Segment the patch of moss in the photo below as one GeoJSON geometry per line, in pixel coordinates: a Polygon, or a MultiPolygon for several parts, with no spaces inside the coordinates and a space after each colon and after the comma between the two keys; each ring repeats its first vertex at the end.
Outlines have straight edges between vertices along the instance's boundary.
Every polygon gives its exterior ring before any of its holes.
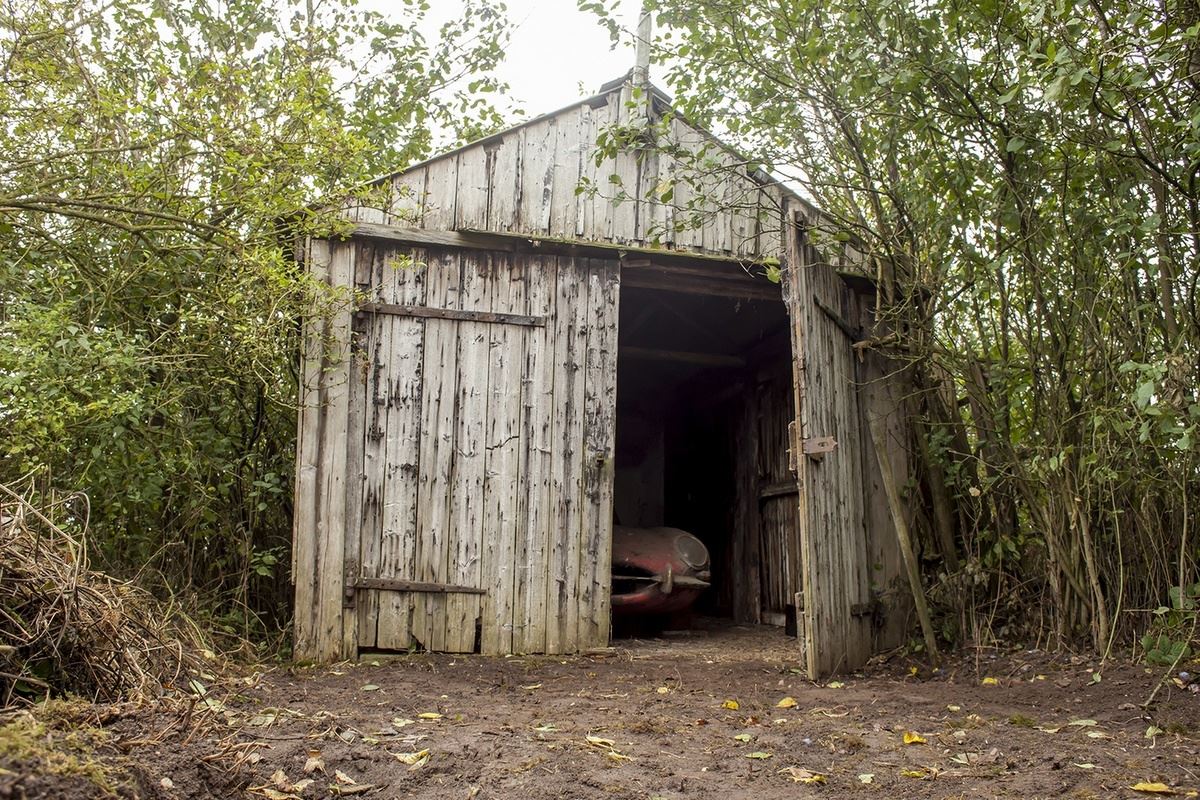
{"type": "Polygon", "coordinates": [[[1026,728],[1032,728],[1036,727],[1036,721],[1033,719],[1021,714],[1013,714],[1008,721],[1010,725],[1026,728]]]}
{"type": "Polygon", "coordinates": [[[20,764],[46,775],[83,779],[107,796],[116,796],[116,789],[121,781],[121,774],[114,766],[112,759],[97,754],[95,750],[106,741],[108,734],[103,730],[71,719],[69,711],[60,701],[52,701],[35,707],[33,711],[20,712],[0,726],[0,761],[20,764]]]}

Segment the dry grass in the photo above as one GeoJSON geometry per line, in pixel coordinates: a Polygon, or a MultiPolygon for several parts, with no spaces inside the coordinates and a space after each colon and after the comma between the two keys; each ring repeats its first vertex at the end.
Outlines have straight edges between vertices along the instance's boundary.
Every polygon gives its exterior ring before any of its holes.
{"type": "Polygon", "coordinates": [[[197,627],[176,607],[161,602],[137,586],[90,569],[86,551],[86,520],[72,520],[61,504],[44,512],[13,488],[0,484],[0,708],[24,697],[72,694],[94,701],[144,700],[157,696],[173,684],[183,688],[204,660],[205,647],[197,627]],[[51,519],[56,512],[66,519],[51,519]]]}

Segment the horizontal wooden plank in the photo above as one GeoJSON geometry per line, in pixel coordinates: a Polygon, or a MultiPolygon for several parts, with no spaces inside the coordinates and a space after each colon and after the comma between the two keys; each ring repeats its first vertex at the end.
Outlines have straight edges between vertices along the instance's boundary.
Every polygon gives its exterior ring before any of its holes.
{"type": "Polygon", "coordinates": [[[779,285],[763,280],[736,281],[727,279],[710,279],[679,275],[666,274],[638,269],[622,271],[622,287],[646,289],[740,299],[782,302],[782,295],[779,285]]]}
{"type": "Polygon", "coordinates": [[[522,325],[536,327],[544,327],[546,323],[545,317],[492,312],[474,311],[381,303],[367,303],[359,307],[360,313],[378,313],[403,316],[459,320],[489,323],[522,325]]]}
{"type": "Polygon", "coordinates": [[[694,364],[710,366],[738,368],[745,366],[745,360],[736,356],[698,352],[678,351],[628,346],[620,347],[619,355],[631,359],[673,362],[694,364]]]}
{"type": "MultiPolygon", "coordinates": [[[[471,229],[452,231],[438,231],[363,222],[355,224],[351,236],[412,246],[491,250],[583,257],[624,259],[632,257],[651,264],[680,264],[739,265],[745,267],[765,267],[767,262],[754,259],[678,250],[631,246],[598,241],[471,229]]],[[[775,296],[779,295],[779,287],[775,286],[775,296]]]]}
{"type": "Polygon", "coordinates": [[[487,594],[487,590],[475,587],[438,583],[379,578],[359,578],[348,588],[429,593],[444,593],[487,594]]]}
{"type": "Polygon", "coordinates": [[[799,491],[797,480],[787,480],[779,482],[760,486],[759,495],[760,499],[766,499],[791,495],[797,495],[799,491]]]}

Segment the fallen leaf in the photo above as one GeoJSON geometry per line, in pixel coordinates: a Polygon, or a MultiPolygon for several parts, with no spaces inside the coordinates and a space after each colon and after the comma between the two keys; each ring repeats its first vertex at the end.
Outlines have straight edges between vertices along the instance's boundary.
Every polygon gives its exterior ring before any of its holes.
{"type": "Polygon", "coordinates": [[[824,774],[812,772],[806,769],[792,766],[778,770],[778,774],[787,774],[793,781],[812,785],[827,784],[827,779],[824,774]]]}
{"type": "Polygon", "coordinates": [[[874,779],[874,773],[862,773],[857,776],[859,782],[865,784],[869,784],[873,783],[874,779]]]}
{"type": "Polygon", "coordinates": [[[296,782],[293,786],[293,791],[297,793],[303,793],[306,788],[315,782],[311,779],[303,779],[296,782]]]}
{"type": "Polygon", "coordinates": [[[428,761],[430,754],[429,749],[423,749],[419,751],[403,753],[391,753],[400,762],[410,766],[418,766],[428,761]]]}
{"type": "Polygon", "coordinates": [[[918,744],[923,744],[927,743],[927,739],[915,732],[911,731],[905,731],[903,735],[903,740],[905,745],[918,744]]]}
{"type": "Polygon", "coordinates": [[[923,779],[929,777],[930,773],[924,768],[920,768],[918,769],[902,769],[900,773],[902,777],[914,779],[923,779]]]}
{"type": "Polygon", "coordinates": [[[845,683],[838,681],[833,681],[826,684],[826,688],[835,689],[840,689],[845,687],[845,683]]]}
{"type": "Polygon", "coordinates": [[[771,758],[772,754],[766,752],[760,751],[756,751],[746,755],[745,757],[751,759],[761,760],[765,760],[771,758]]]}
{"type": "Polygon", "coordinates": [[[1037,729],[1043,732],[1052,734],[1056,733],[1060,731],[1062,726],[1052,726],[1042,725],[1037,727],[1037,729]]]}
{"type": "Polygon", "coordinates": [[[606,753],[606,757],[615,761],[632,761],[632,757],[621,753],[615,749],[611,749],[606,753]]]}
{"type": "Polygon", "coordinates": [[[301,800],[298,795],[291,793],[278,790],[265,786],[260,787],[253,787],[248,790],[252,793],[259,794],[271,800],[301,800]]]}
{"type": "Polygon", "coordinates": [[[990,686],[994,686],[999,684],[999,681],[994,677],[984,677],[981,682],[981,685],[990,686]]]}
{"type": "Polygon", "coordinates": [[[426,720],[439,720],[443,718],[442,714],[435,712],[424,712],[417,715],[419,719],[426,720]]]}
{"type": "Polygon", "coordinates": [[[1103,731],[1097,730],[1095,731],[1088,731],[1086,735],[1090,738],[1097,739],[1104,739],[1113,738],[1108,734],[1103,731]]]}
{"type": "Polygon", "coordinates": [[[961,711],[961,706],[952,704],[946,706],[947,710],[953,713],[957,713],[961,711]]]}
{"type": "Polygon", "coordinates": [[[781,699],[776,705],[777,708],[788,709],[796,707],[797,703],[795,699],[789,696],[781,699]]]}
{"type": "Polygon", "coordinates": [[[745,743],[747,743],[751,741],[753,737],[747,733],[742,733],[732,737],[736,740],[745,743]]]}
{"type": "Polygon", "coordinates": [[[168,777],[164,777],[159,781],[159,785],[164,789],[168,790],[173,789],[175,785],[172,780],[168,777]]]}
{"type": "Polygon", "coordinates": [[[1097,769],[1096,765],[1089,762],[1083,763],[1072,763],[1075,767],[1086,770],[1090,770],[1097,769]]]}
{"type": "Polygon", "coordinates": [[[357,781],[341,770],[335,770],[335,779],[337,783],[344,785],[357,785],[357,781]]]}
{"type": "Polygon", "coordinates": [[[667,686],[661,686],[656,689],[657,694],[663,695],[668,694],[670,690],[667,686]]]}
{"type": "Polygon", "coordinates": [[[399,729],[416,723],[413,719],[402,718],[393,718],[392,723],[393,728],[399,729]]]}
{"type": "Polygon", "coordinates": [[[361,691],[375,691],[381,688],[377,685],[373,684],[368,684],[361,687],[361,691]]]}
{"type": "Polygon", "coordinates": [[[737,700],[728,699],[721,703],[721,707],[726,709],[733,710],[740,710],[740,705],[737,700]]]}
{"type": "Polygon", "coordinates": [[[1158,782],[1140,782],[1129,787],[1134,791],[1146,793],[1165,794],[1176,794],[1168,785],[1158,782]]]}
{"type": "Polygon", "coordinates": [[[552,723],[545,723],[534,728],[534,731],[544,733],[552,732],[556,732],[557,730],[556,726],[552,723]]]}
{"type": "Polygon", "coordinates": [[[590,744],[595,746],[612,748],[616,744],[613,740],[589,734],[586,737],[586,741],[590,744]]]}
{"type": "Polygon", "coordinates": [[[1102,681],[1102,677],[1101,673],[1097,671],[1092,673],[1091,679],[1087,685],[1092,685],[1100,683],[1102,681]]]}
{"type": "Polygon", "coordinates": [[[282,769],[278,769],[270,776],[271,783],[277,788],[287,792],[293,791],[293,786],[282,769]]]}
{"type": "Polygon", "coordinates": [[[1068,722],[1068,725],[1080,727],[1093,727],[1097,725],[1097,721],[1090,719],[1078,719],[1068,722]]]}
{"type": "Polygon", "coordinates": [[[951,757],[951,761],[967,766],[977,766],[995,763],[999,759],[1000,754],[997,748],[992,748],[988,751],[984,752],[966,752],[957,754],[951,757]]]}
{"type": "Polygon", "coordinates": [[[1163,734],[1164,730],[1154,725],[1149,725],[1144,735],[1144,738],[1153,739],[1157,736],[1163,734]]]}
{"type": "Polygon", "coordinates": [[[307,755],[307,759],[303,767],[303,773],[309,774],[315,771],[325,772],[325,766],[320,750],[310,750],[307,755]]]}
{"type": "Polygon", "coordinates": [[[538,683],[519,687],[523,690],[530,691],[542,688],[543,684],[541,683],[538,683]]]}

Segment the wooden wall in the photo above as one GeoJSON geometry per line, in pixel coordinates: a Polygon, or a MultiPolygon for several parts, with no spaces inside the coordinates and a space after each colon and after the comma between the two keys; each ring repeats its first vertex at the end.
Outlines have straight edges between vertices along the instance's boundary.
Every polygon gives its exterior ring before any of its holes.
{"type": "Polygon", "coordinates": [[[679,159],[655,150],[628,148],[596,165],[594,158],[597,138],[610,126],[630,124],[630,88],[626,85],[413,167],[382,182],[380,198],[350,211],[356,220],[438,230],[481,230],[647,246],[744,257],[779,257],[782,250],[782,190],[778,185],[749,174],[743,162],[709,135],[676,118],[670,121],[664,144],[704,154],[706,169],[700,171],[683,166],[679,159]],[[674,193],[666,203],[661,198],[673,183],[674,193]],[[596,191],[576,192],[581,183],[596,191]]]}
{"type": "Polygon", "coordinates": [[[418,250],[354,240],[338,244],[313,243],[309,266],[330,285],[356,288],[375,309],[352,316],[348,306],[306,336],[298,466],[295,565],[297,588],[296,651],[303,658],[353,657],[358,650],[423,648],[454,652],[570,652],[608,643],[618,270],[613,261],[461,250],[418,250]]]}

